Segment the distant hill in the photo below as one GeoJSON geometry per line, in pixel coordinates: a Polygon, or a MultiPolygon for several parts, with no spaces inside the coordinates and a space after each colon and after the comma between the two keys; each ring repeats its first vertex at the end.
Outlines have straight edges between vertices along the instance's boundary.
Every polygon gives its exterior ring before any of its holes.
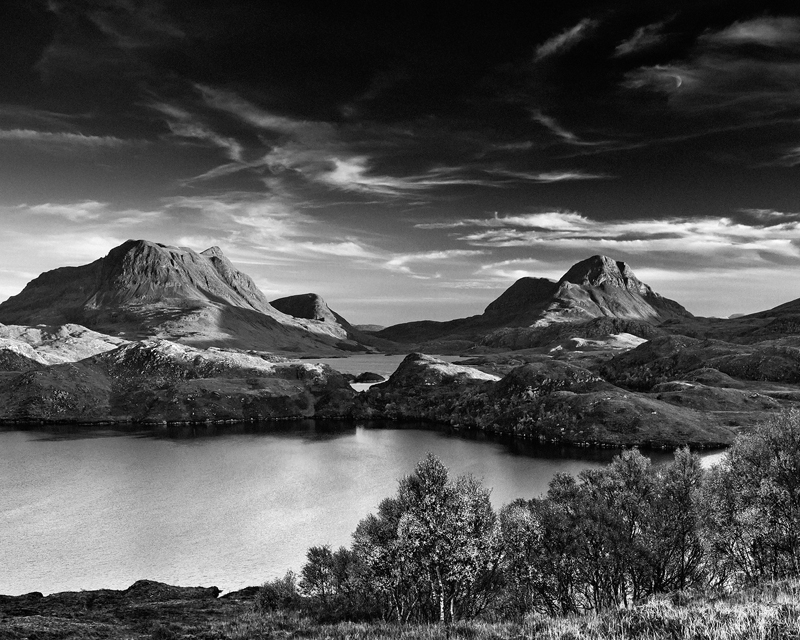
{"type": "MultiPolygon", "coordinates": [[[[397,348],[396,344],[378,338],[351,324],[342,316],[330,308],[322,297],[314,293],[307,293],[284,297],[271,301],[271,305],[276,309],[295,318],[309,320],[323,324],[343,340],[349,340],[361,345],[366,345],[380,349],[393,350],[397,348]]],[[[340,345],[341,349],[345,345],[340,345]]]]}
{"type": "Polygon", "coordinates": [[[597,254],[574,265],[557,282],[543,278],[523,278],[517,281],[499,297],[487,306],[483,314],[445,322],[424,321],[394,325],[376,333],[379,337],[400,342],[426,341],[458,336],[473,339],[506,327],[526,327],[542,329],[558,323],[580,324],[603,318],[657,325],[667,321],[691,319],[693,315],[678,303],[660,295],[639,280],[627,264],[597,254]]]}
{"type": "Polygon", "coordinates": [[[358,324],[353,327],[363,332],[377,332],[382,330],[386,327],[384,325],[370,324],[358,324]]]}
{"type": "Polygon", "coordinates": [[[346,337],[347,331],[352,329],[352,325],[340,315],[333,311],[327,304],[322,297],[314,293],[307,293],[280,298],[269,302],[273,307],[279,311],[293,317],[326,323],[329,325],[341,328],[341,336],[346,337]]]}
{"type": "Polygon", "coordinates": [[[300,353],[331,352],[364,348],[337,325],[312,318],[294,317],[273,307],[249,276],[236,269],[216,246],[199,253],[184,247],[174,247],[144,240],[129,240],[92,263],[77,267],[65,267],[46,272],[30,282],[21,293],[0,304],[0,323],[31,326],[75,323],[103,332],[135,339],[150,337],[166,338],[199,347],[217,346],[300,353]]]}

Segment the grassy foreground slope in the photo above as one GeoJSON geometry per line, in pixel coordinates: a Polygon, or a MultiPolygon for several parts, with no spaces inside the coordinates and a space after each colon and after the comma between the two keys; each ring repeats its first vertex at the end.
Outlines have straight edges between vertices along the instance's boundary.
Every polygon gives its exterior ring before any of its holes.
{"type": "Polygon", "coordinates": [[[321,624],[298,612],[260,613],[254,605],[251,593],[218,598],[201,590],[183,589],[143,581],[125,592],[91,591],[57,594],[43,598],[0,598],[0,639],[36,638],[40,640],[125,639],[223,639],[238,640],[268,638],[346,639],[350,640],[388,638],[408,640],[540,638],[544,640],[640,640],[705,638],[719,640],[800,639],[800,580],[793,580],[769,583],[727,597],[699,596],[686,602],[675,603],[666,598],[656,598],[645,604],[628,609],[600,614],[565,617],[530,616],[521,622],[462,622],[451,625],[399,625],[388,623],[355,623],[321,624]]]}

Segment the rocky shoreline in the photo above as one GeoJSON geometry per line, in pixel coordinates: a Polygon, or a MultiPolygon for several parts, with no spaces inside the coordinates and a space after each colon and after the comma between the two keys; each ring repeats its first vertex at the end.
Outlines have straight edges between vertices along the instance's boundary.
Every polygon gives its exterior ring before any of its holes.
{"type": "MultiPolygon", "coordinates": [[[[272,423],[310,418],[422,422],[463,431],[478,431],[540,442],[584,447],[713,448],[728,446],[737,433],[771,414],[799,401],[800,349],[788,344],[742,345],[662,335],[629,350],[547,351],[540,349],[476,356],[455,365],[418,352],[408,355],[391,377],[359,393],[349,384],[355,380],[327,365],[285,358],[266,352],[217,348],[200,349],[162,339],[128,341],[97,334],[75,324],[49,330],[4,326],[0,350],[0,425],[42,425],[139,426],[143,428],[240,423],[272,423]]],[[[381,376],[361,376],[372,381],[381,376]]]]}

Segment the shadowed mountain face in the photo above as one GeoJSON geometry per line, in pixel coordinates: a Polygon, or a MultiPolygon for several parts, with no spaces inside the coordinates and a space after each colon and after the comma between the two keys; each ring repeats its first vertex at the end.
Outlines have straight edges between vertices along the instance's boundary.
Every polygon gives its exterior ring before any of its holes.
{"type": "Polygon", "coordinates": [[[454,335],[474,337],[504,327],[529,327],[542,328],[558,323],[583,323],[602,317],[656,324],[669,320],[692,318],[691,314],[678,303],[661,296],[639,280],[627,264],[597,255],[576,264],[557,282],[542,278],[521,278],[488,306],[482,315],[446,322],[409,323],[386,328],[377,335],[390,340],[407,341],[417,334],[416,340],[430,340],[454,335]]]}
{"type": "Polygon", "coordinates": [[[270,303],[274,308],[290,316],[334,324],[339,324],[349,327],[349,323],[331,309],[320,295],[312,293],[294,295],[274,300],[270,303]]]}
{"type": "Polygon", "coordinates": [[[76,323],[109,333],[117,333],[133,338],[156,336],[203,347],[218,346],[296,352],[332,351],[347,336],[339,328],[323,322],[293,317],[275,309],[248,276],[235,268],[216,246],[199,254],[187,248],[179,248],[141,240],[130,240],[110,251],[108,255],[84,266],[60,268],[44,273],[29,283],[21,293],[0,304],[0,323],[27,325],[76,323]]]}
{"type": "MultiPolygon", "coordinates": [[[[314,293],[308,293],[285,297],[271,301],[271,305],[277,310],[295,318],[320,323],[343,340],[353,341],[359,345],[365,345],[378,349],[391,351],[397,349],[398,345],[392,342],[380,339],[353,326],[342,316],[330,308],[322,297],[314,293]]],[[[340,344],[339,347],[346,349],[346,345],[340,344]]]]}

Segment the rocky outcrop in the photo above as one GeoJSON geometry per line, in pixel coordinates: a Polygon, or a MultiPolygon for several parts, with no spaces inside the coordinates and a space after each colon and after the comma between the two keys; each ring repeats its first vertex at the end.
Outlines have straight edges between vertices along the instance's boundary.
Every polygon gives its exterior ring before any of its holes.
{"type": "Polygon", "coordinates": [[[413,353],[406,357],[386,382],[374,385],[357,397],[354,413],[357,418],[400,420],[420,420],[452,425],[450,412],[462,396],[467,395],[475,388],[499,381],[499,376],[470,367],[452,364],[425,354],[413,353]]]}
{"type": "Polygon", "coordinates": [[[4,339],[0,339],[0,371],[27,371],[40,369],[48,364],[30,345],[13,340],[4,339]]]}
{"type": "Polygon", "coordinates": [[[0,371],[26,370],[30,368],[78,361],[129,343],[128,340],[95,332],[79,325],[68,324],[60,326],[41,326],[32,327],[12,325],[0,325],[0,371]],[[34,362],[26,364],[19,357],[34,362]],[[18,362],[14,364],[15,356],[18,362]]]}
{"type": "Polygon", "coordinates": [[[405,358],[383,387],[394,390],[413,390],[421,387],[444,386],[462,383],[493,381],[499,380],[498,376],[470,367],[449,363],[431,356],[419,353],[412,353],[405,358]]]}
{"type": "Polygon", "coordinates": [[[354,393],[343,376],[326,365],[293,362],[265,354],[247,353],[217,349],[200,350],[163,340],[151,340],[131,343],[78,362],[44,366],[36,370],[0,373],[0,422],[96,422],[171,423],[285,419],[309,417],[333,417],[349,413],[354,393]]]}
{"type": "Polygon", "coordinates": [[[0,304],[0,322],[28,326],[76,323],[97,331],[132,339],[159,337],[202,347],[217,346],[289,352],[328,353],[359,348],[358,343],[345,335],[338,326],[291,316],[274,308],[248,275],[237,270],[216,246],[199,253],[184,247],[174,247],[143,240],[130,240],[112,250],[104,257],[84,266],[59,268],[42,274],[28,284],[22,292],[0,304]]]}
{"type": "MultiPolygon", "coordinates": [[[[471,429],[536,439],[540,441],[579,444],[627,446],[633,445],[669,448],[688,444],[697,447],[719,446],[730,443],[736,432],[719,416],[710,417],[704,412],[653,395],[636,393],[616,387],[589,369],[568,362],[545,358],[513,368],[501,378],[474,368],[448,364],[429,356],[411,354],[386,383],[376,385],[357,397],[354,413],[359,417],[372,419],[415,420],[443,423],[459,429],[471,429]],[[447,366],[459,368],[448,371],[447,366]]],[[[772,408],[762,404],[745,407],[746,411],[764,411],[772,408]]]]}
{"type": "Polygon", "coordinates": [[[767,342],[744,345],[708,339],[702,339],[668,335],[653,339],[630,351],[618,355],[600,367],[599,372],[607,379],[618,385],[634,390],[649,390],[659,384],[693,375],[700,370],[714,370],[730,378],[741,380],[793,383],[800,382],[800,347],[783,345],[779,343],[767,342]]]}

